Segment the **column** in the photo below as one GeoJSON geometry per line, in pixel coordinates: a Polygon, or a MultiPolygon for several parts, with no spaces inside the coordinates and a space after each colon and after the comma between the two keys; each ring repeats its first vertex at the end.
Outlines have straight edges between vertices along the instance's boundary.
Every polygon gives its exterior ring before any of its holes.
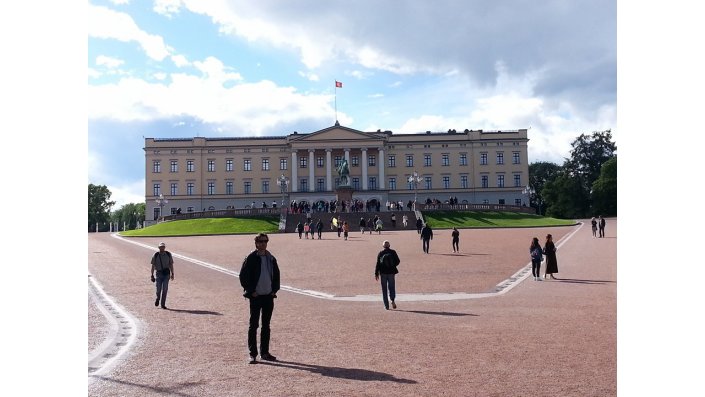
{"type": "Polygon", "coordinates": [[[309,192],[313,192],[314,190],[315,185],[314,176],[315,165],[314,160],[314,149],[308,149],[309,155],[309,192]]]}
{"type": "Polygon", "coordinates": [[[328,148],[329,149],[325,149],[326,153],[326,189],[327,191],[331,191],[333,190],[332,181],[331,162],[332,164],[331,155],[332,149],[328,148]]]}
{"type": "Polygon", "coordinates": [[[291,172],[292,178],[290,183],[291,187],[291,192],[297,192],[298,190],[298,164],[297,151],[294,149],[292,152],[292,157],[291,172]]]}
{"type": "Polygon", "coordinates": [[[362,188],[364,191],[368,190],[368,178],[367,174],[368,170],[367,148],[362,147],[364,148],[360,149],[362,150],[362,154],[361,158],[362,164],[362,188]]]}
{"type": "Polygon", "coordinates": [[[381,148],[378,148],[379,156],[378,169],[379,167],[379,189],[385,189],[385,175],[384,170],[386,162],[384,151],[383,147],[379,147],[381,148]]]}

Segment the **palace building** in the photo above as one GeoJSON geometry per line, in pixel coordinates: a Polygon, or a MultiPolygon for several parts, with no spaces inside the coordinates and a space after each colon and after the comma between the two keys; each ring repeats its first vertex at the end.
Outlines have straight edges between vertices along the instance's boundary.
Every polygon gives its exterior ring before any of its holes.
{"type": "Polygon", "coordinates": [[[312,203],[336,200],[340,178],[337,167],[345,158],[349,166],[349,182],[352,198],[367,202],[406,202],[416,199],[420,203],[432,198],[444,202],[453,197],[461,204],[495,204],[522,206],[528,201],[522,190],[528,184],[527,129],[494,131],[473,130],[398,134],[387,131],[365,132],[341,126],[337,122],[334,126],[310,133],[294,133],[284,136],[231,138],[208,138],[202,137],[170,139],[146,138],[144,147],[146,164],[145,180],[146,220],[155,219],[162,215],[175,214],[180,208],[183,213],[257,206],[287,203],[292,201],[312,203]]]}

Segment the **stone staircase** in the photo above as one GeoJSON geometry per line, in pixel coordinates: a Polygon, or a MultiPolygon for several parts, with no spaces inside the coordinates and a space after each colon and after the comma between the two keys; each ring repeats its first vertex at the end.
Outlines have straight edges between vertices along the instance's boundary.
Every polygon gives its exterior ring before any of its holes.
{"type": "MultiPolygon", "coordinates": [[[[375,215],[381,218],[383,223],[383,230],[416,230],[415,223],[416,225],[417,214],[413,211],[395,211],[365,212],[347,212],[343,213],[337,212],[333,213],[319,212],[314,212],[309,215],[313,221],[314,226],[320,218],[323,224],[323,231],[327,232],[331,231],[331,220],[334,216],[338,218],[340,222],[348,222],[350,226],[350,231],[359,231],[359,224],[360,218],[369,219],[374,219],[375,215]],[[391,214],[396,215],[396,227],[392,228],[391,214]],[[402,221],[405,214],[408,218],[408,226],[405,228],[402,221]]],[[[306,214],[287,214],[283,232],[288,233],[296,232],[296,227],[299,222],[304,222],[308,219],[306,214]]]]}

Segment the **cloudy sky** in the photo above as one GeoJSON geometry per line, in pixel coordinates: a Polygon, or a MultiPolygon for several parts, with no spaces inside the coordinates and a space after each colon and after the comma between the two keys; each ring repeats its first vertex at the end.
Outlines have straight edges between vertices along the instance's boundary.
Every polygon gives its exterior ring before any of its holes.
{"type": "Polygon", "coordinates": [[[616,1],[472,1],[450,0],[418,1],[219,0],[207,1],[173,0],[92,0],[87,4],[88,38],[88,183],[107,185],[118,205],[144,201],[144,138],[287,135],[292,132],[313,132],[333,125],[336,119],[344,126],[365,131],[381,129],[402,133],[472,129],[529,129],[529,162],[548,161],[560,164],[569,156],[570,144],[579,134],[611,129],[618,146],[617,115],[617,36],[616,1]],[[335,90],[335,80],[344,86],[335,90]]]}

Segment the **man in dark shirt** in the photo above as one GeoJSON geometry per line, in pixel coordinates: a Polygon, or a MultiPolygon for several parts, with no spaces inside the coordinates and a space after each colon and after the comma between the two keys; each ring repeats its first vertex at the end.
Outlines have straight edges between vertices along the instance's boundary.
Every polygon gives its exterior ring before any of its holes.
{"type": "Polygon", "coordinates": [[[156,295],[155,306],[159,306],[161,301],[161,309],[167,309],[166,303],[169,281],[174,279],[173,260],[171,253],[165,250],[165,243],[161,242],[159,245],[159,251],[154,254],[151,261],[151,281],[156,283],[156,295]]]}
{"type": "Polygon", "coordinates": [[[429,224],[427,222],[422,229],[421,232],[422,247],[424,252],[428,254],[429,252],[430,246],[430,242],[433,238],[433,233],[431,228],[429,224]]]}
{"type": "Polygon", "coordinates": [[[375,268],[375,281],[381,279],[382,292],[384,305],[387,310],[389,309],[389,301],[391,299],[392,308],[394,309],[398,308],[395,302],[396,293],[395,286],[395,276],[398,272],[397,267],[400,262],[400,260],[396,251],[391,249],[389,241],[385,240],[383,243],[383,250],[378,253],[375,268]],[[389,293],[389,299],[387,296],[389,293]]]}

